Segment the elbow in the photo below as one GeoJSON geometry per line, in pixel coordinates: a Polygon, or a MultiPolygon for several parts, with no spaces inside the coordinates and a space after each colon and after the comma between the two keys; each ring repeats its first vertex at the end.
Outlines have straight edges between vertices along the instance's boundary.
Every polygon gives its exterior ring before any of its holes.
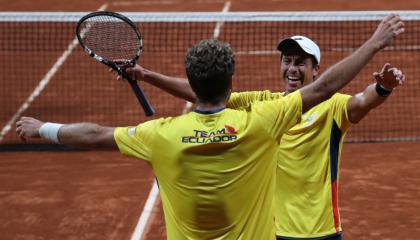
{"type": "Polygon", "coordinates": [[[77,147],[83,149],[96,149],[101,147],[101,141],[103,133],[102,129],[99,125],[95,124],[92,124],[87,130],[84,135],[82,139],[83,139],[77,147]]]}
{"type": "Polygon", "coordinates": [[[356,124],[360,122],[369,112],[371,110],[367,109],[363,109],[356,112],[349,112],[349,120],[352,124],[356,124]]]}
{"type": "Polygon", "coordinates": [[[65,128],[64,127],[60,129],[60,135],[59,137],[60,143],[65,145],[79,149],[91,149],[102,148],[108,144],[113,143],[113,128],[103,127],[97,124],[89,123],[81,123],[77,124],[73,124],[65,128]]]}
{"type": "Polygon", "coordinates": [[[355,96],[358,97],[359,97],[359,102],[355,104],[352,104],[348,110],[348,116],[349,120],[352,124],[356,124],[360,122],[369,112],[371,108],[368,106],[366,102],[357,95],[355,96]]]}
{"type": "Polygon", "coordinates": [[[358,124],[363,118],[364,117],[358,116],[349,116],[349,121],[353,124],[358,124]]]}
{"type": "Polygon", "coordinates": [[[102,147],[102,144],[104,136],[104,129],[100,126],[95,124],[90,131],[88,135],[90,136],[87,142],[86,147],[89,149],[97,149],[102,147]]]}

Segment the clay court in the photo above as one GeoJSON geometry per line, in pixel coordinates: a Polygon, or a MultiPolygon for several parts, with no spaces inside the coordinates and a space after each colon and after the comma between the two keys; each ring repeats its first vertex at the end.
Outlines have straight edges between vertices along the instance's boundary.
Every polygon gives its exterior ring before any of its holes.
{"type": "MultiPolygon", "coordinates": [[[[103,151],[76,151],[45,146],[41,141],[22,145],[11,128],[0,140],[0,146],[11,146],[8,150],[0,152],[0,239],[140,239],[132,237],[140,222],[144,225],[141,232],[142,239],[153,240],[166,240],[165,229],[158,195],[156,201],[150,197],[154,181],[154,174],[146,163],[135,159],[123,157],[118,153],[103,151]],[[146,216],[145,220],[139,220],[140,216],[146,216]]],[[[346,240],[395,239],[416,240],[420,234],[420,145],[420,96],[409,90],[420,89],[420,81],[413,72],[408,72],[407,85],[398,90],[385,105],[373,111],[364,122],[350,130],[349,139],[354,141],[344,144],[341,162],[339,206],[346,240]],[[371,139],[378,139],[381,135],[398,141],[372,143],[371,139]],[[415,141],[401,141],[402,131],[410,132],[410,139],[415,141]],[[387,122],[386,128],[381,127],[381,122],[387,122]]],[[[21,115],[38,117],[43,120],[59,122],[91,121],[112,125],[132,125],[145,120],[131,92],[106,73],[103,66],[92,61],[81,50],[70,55],[68,61],[47,86],[21,115]],[[88,79],[79,76],[89,76],[90,71],[103,71],[102,80],[87,84],[88,79]],[[81,63],[90,64],[87,72],[73,70],[81,63]],[[109,93],[119,88],[110,99],[109,93]]],[[[0,61],[2,94],[0,98],[0,125],[3,130],[63,50],[51,49],[56,55],[32,50],[19,57],[10,53],[5,45],[14,47],[20,40],[1,41],[1,57],[9,61],[0,61]],[[16,74],[25,74],[25,66],[35,63],[35,69],[31,73],[32,81],[19,85],[15,82],[16,74]]],[[[167,12],[174,11],[206,11],[219,12],[226,7],[227,1],[219,0],[106,1],[73,1],[69,2],[48,0],[34,1],[22,0],[10,1],[0,0],[0,11],[52,11],[91,12],[103,7],[111,11],[167,12]]],[[[350,1],[328,0],[314,2],[306,0],[230,0],[229,11],[306,11],[415,10],[420,8],[420,1],[400,1],[360,0],[350,1]]],[[[152,38],[146,39],[144,45],[151,50],[142,56],[147,67],[172,75],[182,76],[182,57],[188,45],[175,37],[170,41],[179,41],[178,49],[166,58],[155,62],[146,62],[159,56],[154,53],[166,51],[162,46],[154,46],[152,38]]],[[[181,114],[186,102],[145,85],[145,90],[158,113],[157,117],[181,114]]],[[[253,73],[245,72],[250,61],[258,61],[259,57],[238,55],[238,69],[244,69],[235,86],[237,90],[261,89],[282,90],[275,80],[252,85],[253,73]],[[240,83],[241,79],[247,80],[248,85],[240,83]]],[[[383,57],[400,63],[403,71],[405,66],[415,67],[420,60],[419,49],[412,52],[404,51],[399,54],[384,53],[383,57]]],[[[323,69],[334,63],[333,59],[346,56],[351,50],[337,53],[327,51],[323,69]]],[[[46,24],[37,30],[29,22],[20,29],[28,34],[46,30],[52,26],[46,24]]],[[[202,27],[204,33],[197,33],[196,40],[210,36],[215,24],[202,27]]],[[[144,35],[159,35],[154,24],[144,24],[144,35]]],[[[276,71],[278,55],[261,64],[276,71]]],[[[370,73],[383,64],[375,58],[363,74],[370,73]]],[[[233,46],[238,45],[246,36],[230,40],[233,46]]],[[[365,39],[373,31],[369,29],[358,37],[365,39]]],[[[223,32],[235,26],[227,24],[220,30],[223,39],[223,32]]],[[[351,89],[362,89],[366,84],[352,84],[351,89]]],[[[299,29],[299,34],[311,34],[310,29],[299,29]]],[[[327,30],[338,26],[324,25],[326,34],[333,34],[327,30]]],[[[0,28],[2,34],[20,34],[0,28]]],[[[279,35],[296,34],[294,28],[279,35]]],[[[415,31],[420,37],[420,29],[413,29],[407,26],[408,30],[415,31]]],[[[65,32],[69,39],[73,39],[72,32],[65,32]]],[[[276,42],[263,42],[270,47],[276,42]]],[[[403,44],[412,44],[408,38],[403,44]]],[[[328,45],[321,42],[321,48],[328,45]]]]}

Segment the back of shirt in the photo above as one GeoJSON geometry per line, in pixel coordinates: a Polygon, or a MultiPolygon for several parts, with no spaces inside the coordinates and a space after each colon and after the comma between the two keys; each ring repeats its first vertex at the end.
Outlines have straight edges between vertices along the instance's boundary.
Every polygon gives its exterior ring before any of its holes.
{"type": "Polygon", "coordinates": [[[141,124],[136,127],[117,128],[114,133],[116,142],[122,153],[149,161],[158,180],[165,217],[168,239],[275,239],[273,202],[275,179],[276,160],[272,157],[275,153],[282,134],[299,121],[302,106],[300,93],[296,92],[276,101],[259,102],[241,110],[226,109],[208,114],[194,112],[174,118],[159,119],[141,124]]]}

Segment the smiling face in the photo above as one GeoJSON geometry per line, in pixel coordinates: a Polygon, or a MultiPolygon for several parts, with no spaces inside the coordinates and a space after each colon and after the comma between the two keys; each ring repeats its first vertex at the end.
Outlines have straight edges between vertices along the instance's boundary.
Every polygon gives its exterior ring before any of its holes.
{"type": "Polygon", "coordinates": [[[310,83],[315,80],[315,79],[318,74],[319,66],[316,62],[312,55],[308,54],[298,47],[289,47],[288,49],[282,52],[281,59],[281,75],[285,83],[285,92],[288,93],[295,91],[310,83]]]}

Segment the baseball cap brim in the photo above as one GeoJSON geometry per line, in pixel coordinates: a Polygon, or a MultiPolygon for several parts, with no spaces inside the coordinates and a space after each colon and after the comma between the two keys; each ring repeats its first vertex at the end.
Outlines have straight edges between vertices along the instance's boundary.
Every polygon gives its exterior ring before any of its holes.
{"type": "Polygon", "coordinates": [[[281,52],[291,47],[297,47],[304,51],[306,53],[314,57],[318,64],[320,63],[320,51],[318,46],[311,40],[307,38],[303,39],[306,41],[302,41],[303,37],[299,36],[298,36],[293,37],[284,39],[278,44],[277,49],[281,52]],[[297,38],[300,40],[298,41],[292,38],[297,38]],[[308,44],[308,41],[312,42],[310,43],[312,44],[308,44]]]}

